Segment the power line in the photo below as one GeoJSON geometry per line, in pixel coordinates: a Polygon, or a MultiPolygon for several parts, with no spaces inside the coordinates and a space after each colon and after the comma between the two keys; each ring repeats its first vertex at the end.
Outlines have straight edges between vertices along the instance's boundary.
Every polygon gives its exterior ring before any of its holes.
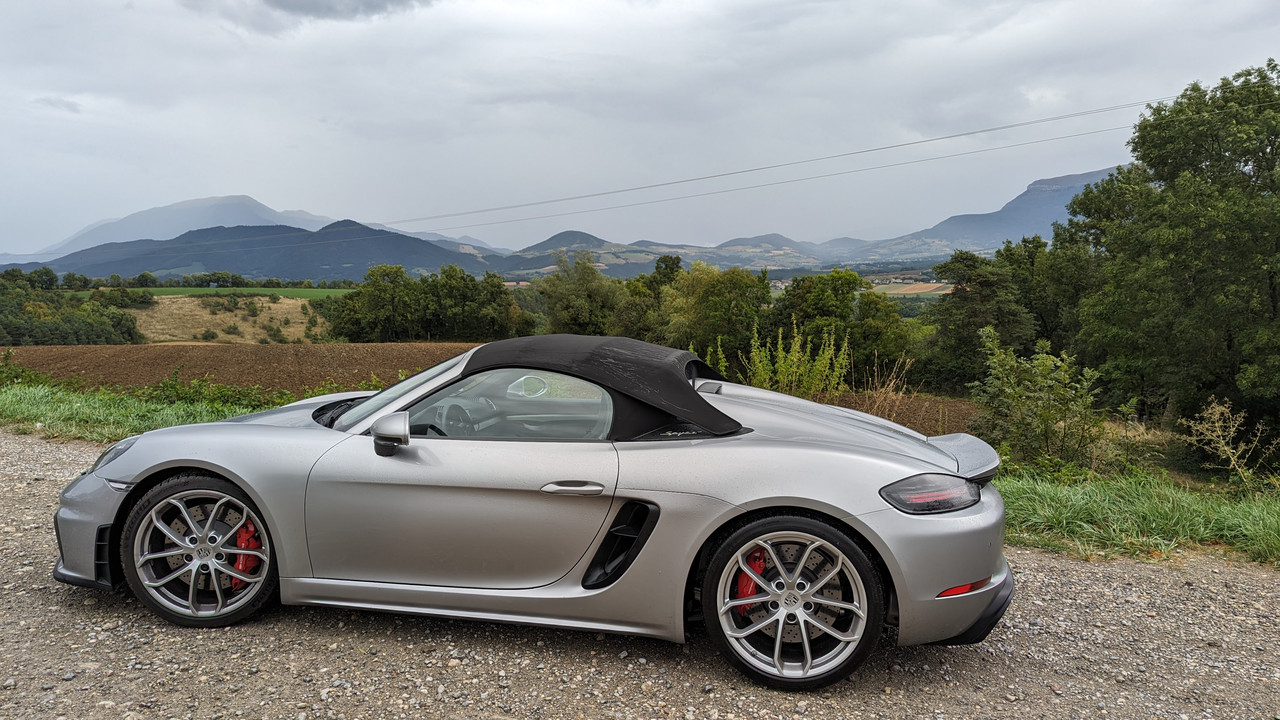
{"type": "Polygon", "coordinates": [[[589,209],[454,226],[433,229],[428,232],[435,232],[506,224],[577,215],[665,203],[688,199],[705,197],[829,178],[935,161],[1039,144],[1121,130],[1128,130],[1130,125],[1113,127],[974,150],[867,167],[790,179],[658,199],[589,209]]]}
{"type": "Polygon", "coordinates": [[[817,157],[663,182],[551,199],[389,221],[383,224],[391,225],[412,223],[539,206],[601,197],[723,178],[856,156],[889,150],[905,148],[1007,130],[1055,122],[1152,104],[1169,100],[1177,96],[1167,96],[1154,99],[1080,111],[1049,117],[894,144],[862,149],[817,157]]]}

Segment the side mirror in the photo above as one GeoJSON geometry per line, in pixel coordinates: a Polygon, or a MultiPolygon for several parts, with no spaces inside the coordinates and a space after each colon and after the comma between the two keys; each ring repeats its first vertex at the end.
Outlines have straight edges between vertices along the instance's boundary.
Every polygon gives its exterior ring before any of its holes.
{"type": "Polygon", "coordinates": [[[528,375],[523,377],[509,385],[507,389],[508,396],[515,397],[535,398],[543,395],[549,390],[549,386],[546,380],[540,377],[532,375],[528,375]]]}
{"type": "Polygon", "coordinates": [[[378,419],[372,425],[371,432],[374,442],[374,449],[378,456],[388,457],[394,455],[398,446],[408,444],[410,432],[409,413],[401,411],[389,414],[378,419]]]}

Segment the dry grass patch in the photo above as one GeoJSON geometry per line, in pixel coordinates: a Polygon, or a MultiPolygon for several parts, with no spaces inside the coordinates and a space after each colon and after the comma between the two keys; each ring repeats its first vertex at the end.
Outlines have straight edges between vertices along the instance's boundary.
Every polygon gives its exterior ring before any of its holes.
{"type": "Polygon", "coordinates": [[[234,344],[307,341],[306,332],[311,318],[315,316],[315,324],[311,329],[312,335],[320,335],[327,330],[329,324],[308,310],[305,299],[280,297],[273,303],[267,295],[248,297],[237,295],[187,295],[183,296],[158,296],[153,307],[129,310],[136,317],[139,330],[152,343],[203,341],[234,344]]]}

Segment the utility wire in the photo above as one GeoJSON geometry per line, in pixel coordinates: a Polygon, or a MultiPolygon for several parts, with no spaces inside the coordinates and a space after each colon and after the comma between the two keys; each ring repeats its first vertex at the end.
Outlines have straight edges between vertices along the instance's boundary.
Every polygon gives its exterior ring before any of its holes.
{"type": "Polygon", "coordinates": [[[1039,144],[1121,130],[1128,130],[1131,126],[1125,125],[980,149],[829,173],[711,191],[589,209],[454,226],[433,229],[428,232],[435,232],[506,224],[577,215],[665,203],[688,199],[705,197],[829,178],[929,162],[1039,144]]]}
{"type": "Polygon", "coordinates": [[[1177,96],[1167,96],[1160,98],[1086,110],[1055,116],[969,131],[817,157],[663,182],[551,199],[390,221],[383,224],[392,225],[420,222],[560,203],[692,183],[844,158],[888,150],[905,148],[1007,130],[1061,121],[1157,103],[1172,99],[1177,96]]]}

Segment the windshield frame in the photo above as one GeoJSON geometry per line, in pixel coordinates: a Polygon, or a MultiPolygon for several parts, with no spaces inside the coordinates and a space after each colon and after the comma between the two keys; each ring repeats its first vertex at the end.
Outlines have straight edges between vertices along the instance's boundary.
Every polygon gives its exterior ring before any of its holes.
{"type": "Polygon", "coordinates": [[[422,371],[379,392],[350,407],[335,419],[331,427],[337,431],[348,432],[387,409],[396,407],[453,370],[460,371],[472,351],[468,351],[422,371]]]}

